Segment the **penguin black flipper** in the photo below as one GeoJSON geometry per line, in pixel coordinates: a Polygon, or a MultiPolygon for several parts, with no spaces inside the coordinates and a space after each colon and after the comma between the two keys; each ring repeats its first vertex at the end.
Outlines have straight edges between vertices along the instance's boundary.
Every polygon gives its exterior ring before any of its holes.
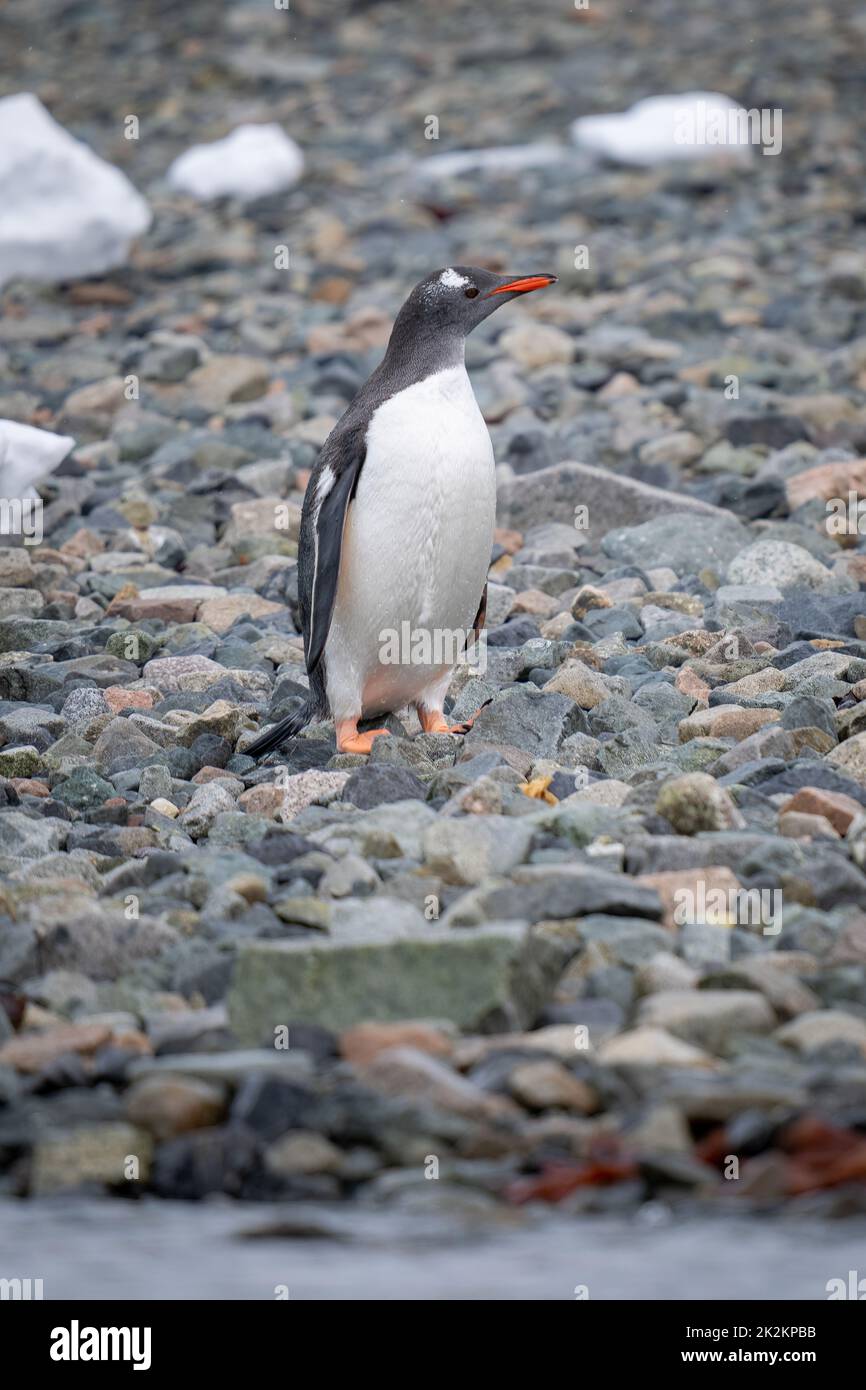
{"type": "Polygon", "coordinates": [[[299,596],[304,637],[307,670],[312,682],[321,662],[331,624],[339,579],[343,538],[349,504],[354,496],[365,454],[363,442],[354,431],[349,437],[335,440],[323,449],[307,489],[302,516],[299,547],[304,552],[307,583],[299,596]]]}
{"type": "Polygon", "coordinates": [[[311,720],[328,716],[324,652],[332,620],[339,579],[343,537],[349,504],[354,496],[366,454],[365,436],[371,410],[366,401],[370,386],[368,382],[324,444],[313,469],[304,496],[298,542],[299,614],[310,686],[310,697],[294,712],[269,729],[243,751],[253,758],[262,757],[299,733],[311,720]]]}

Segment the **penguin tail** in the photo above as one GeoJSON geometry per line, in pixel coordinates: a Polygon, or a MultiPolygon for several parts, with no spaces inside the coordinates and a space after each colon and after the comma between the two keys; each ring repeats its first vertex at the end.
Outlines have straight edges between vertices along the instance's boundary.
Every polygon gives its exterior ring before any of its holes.
{"type": "Polygon", "coordinates": [[[312,699],[308,699],[295,711],[270,728],[252,744],[243,750],[246,757],[260,758],[277,748],[289,738],[297,734],[311,722],[317,712],[316,702],[312,699]]]}

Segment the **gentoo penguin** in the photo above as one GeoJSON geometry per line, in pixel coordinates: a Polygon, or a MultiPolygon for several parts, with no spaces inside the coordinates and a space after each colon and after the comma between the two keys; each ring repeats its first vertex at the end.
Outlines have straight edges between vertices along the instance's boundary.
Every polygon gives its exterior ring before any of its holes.
{"type": "Polygon", "coordinates": [[[381,727],[359,734],[358,723],[414,704],[425,732],[466,732],[467,725],[449,726],[442,708],[457,656],[436,647],[436,633],[477,632],[483,625],[495,513],[494,459],[490,438],[465,369],[465,336],[504,303],[556,281],[555,275],[499,276],[483,269],[457,266],[438,270],[415,286],[396,318],[384,358],[355,397],[324,444],[306,489],[299,536],[299,605],[311,695],[300,710],[277,723],[244,751],[254,757],[265,755],[316,718],[334,717],[338,751],[369,754],[374,739],[389,732],[381,727]],[[389,633],[432,634],[433,641],[411,647],[423,659],[383,659],[389,633]]]}

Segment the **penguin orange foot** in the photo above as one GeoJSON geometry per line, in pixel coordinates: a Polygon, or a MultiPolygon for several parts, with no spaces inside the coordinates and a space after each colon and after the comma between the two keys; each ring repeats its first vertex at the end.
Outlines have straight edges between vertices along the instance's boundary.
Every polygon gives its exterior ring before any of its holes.
{"type": "Polygon", "coordinates": [[[390,735],[390,730],[384,728],[376,729],[359,734],[357,730],[357,720],[340,720],[336,724],[337,752],[369,754],[372,748],[373,741],[378,737],[390,735]]]}
{"type": "Polygon", "coordinates": [[[417,707],[417,713],[424,733],[445,733],[462,735],[468,733],[484,706],[482,706],[465,720],[455,724],[449,724],[442,709],[433,710],[422,707],[417,707]]]}

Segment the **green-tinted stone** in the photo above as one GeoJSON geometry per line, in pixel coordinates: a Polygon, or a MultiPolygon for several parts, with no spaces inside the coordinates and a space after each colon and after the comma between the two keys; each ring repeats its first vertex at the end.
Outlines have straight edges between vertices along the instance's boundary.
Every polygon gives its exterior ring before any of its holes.
{"type": "Polygon", "coordinates": [[[0,776],[11,778],[30,778],[39,774],[44,768],[43,759],[35,747],[30,744],[0,750],[0,776]]]}
{"type": "Polygon", "coordinates": [[[117,1187],[146,1181],[149,1175],[153,1144],[150,1135],[130,1124],[109,1122],[82,1126],[73,1130],[54,1133],[39,1140],[33,1152],[31,1169],[30,1192],[35,1196],[70,1190],[94,1183],[117,1187]]]}
{"type": "Polygon", "coordinates": [[[366,1020],[392,1021],[411,1018],[446,1018],[463,1028],[490,1031],[526,1028],[533,1022],[560,975],[565,960],[562,947],[518,923],[495,923],[467,929],[430,926],[411,936],[371,928],[346,935],[299,940],[250,942],[241,947],[229,999],[230,1023],[241,1045],[261,1045],[272,1040],[276,1026],[293,1022],[310,1022],[339,1031],[366,1020]]]}
{"type": "Polygon", "coordinates": [[[106,645],[106,652],[120,658],[142,664],[150,659],[158,649],[160,643],[153,637],[139,628],[130,628],[110,634],[106,645]]]}
{"type": "Polygon", "coordinates": [[[54,789],[53,796],[65,804],[79,810],[84,810],[101,805],[116,793],[114,786],[88,767],[81,767],[73,771],[69,778],[54,789]]]}

